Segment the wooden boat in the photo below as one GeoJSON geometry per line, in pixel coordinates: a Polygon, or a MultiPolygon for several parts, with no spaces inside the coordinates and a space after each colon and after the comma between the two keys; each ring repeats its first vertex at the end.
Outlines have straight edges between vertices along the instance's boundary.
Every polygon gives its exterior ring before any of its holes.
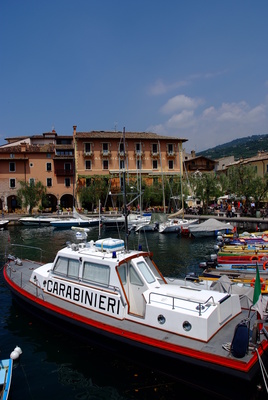
{"type": "Polygon", "coordinates": [[[17,346],[16,347],[10,355],[10,357],[6,359],[0,359],[0,400],[7,400],[9,397],[12,379],[13,361],[19,358],[19,357],[22,353],[21,349],[17,346]]]}
{"type": "Polygon", "coordinates": [[[44,265],[34,261],[22,260],[19,264],[14,257],[9,256],[3,270],[4,279],[16,300],[28,310],[43,318],[69,329],[72,334],[76,332],[89,340],[100,340],[104,343],[112,341],[112,346],[118,348],[119,354],[129,354],[133,360],[142,358],[145,363],[191,385],[194,375],[196,388],[222,398],[241,398],[261,392],[267,396],[260,362],[264,362],[264,367],[268,368],[268,336],[265,330],[259,331],[256,311],[242,308],[239,295],[224,293],[169,283],[162,275],[153,261],[150,253],[140,250],[129,250],[122,240],[109,238],[85,243],[69,244],[58,252],[53,262],[44,265]],[[254,336],[239,337],[239,345],[246,350],[238,355],[236,345],[236,332],[246,319],[246,331],[253,330],[254,336]],[[222,386],[222,376],[226,379],[222,386]]]}

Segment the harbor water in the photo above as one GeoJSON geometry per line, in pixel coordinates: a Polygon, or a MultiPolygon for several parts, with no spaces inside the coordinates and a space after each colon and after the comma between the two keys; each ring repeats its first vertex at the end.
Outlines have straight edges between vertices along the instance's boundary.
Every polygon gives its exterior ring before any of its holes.
{"type": "MultiPolygon", "coordinates": [[[[196,377],[192,376],[192,387],[187,387],[182,383],[160,373],[157,365],[153,368],[147,366],[145,358],[135,363],[124,354],[110,350],[96,344],[79,340],[69,332],[65,332],[58,326],[50,325],[48,321],[37,318],[23,309],[12,299],[10,291],[5,286],[1,270],[0,289],[1,306],[0,310],[1,336],[0,349],[2,358],[7,358],[16,345],[22,348],[23,353],[14,366],[11,400],[54,400],[58,399],[73,400],[106,400],[148,400],[172,400],[180,397],[197,395],[201,399],[209,399],[209,395],[200,393],[194,387],[196,377]]],[[[136,234],[132,232],[129,236],[129,248],[137,248],[140,244],[144,250],[150,250],[156,263],[165,277],[181,278],[190,272],[200,273],[199,263],[207,259],[214,250],[217,238],[197,239],[177,236],[177,234],[161,234],[154,232],[136,234]]],[[[40,259],[40,249],[42,249],[42,262],[52,262],[58,250],[66,245],[66,241],[78,243],[74,230],[69,229],[65,230],[57,230],[50,227],[26,227],[13,225],[0,232],[0,245],[1,265],[2,267],[5,255],[10,254],[21,257],[22,244],[28,250],[27,258],[40,259]]],[[[87,241],[99,239],[99,227],[89,230],[87,241]]],[[[101,237],[118,237],[118,232],[102,230],[101,237]]],[[[124,232],[120,232],[121,238],[124,239],[124,232]]],[[[180,373],[178,369],[177,374],[179,379],[180,373]]]]}

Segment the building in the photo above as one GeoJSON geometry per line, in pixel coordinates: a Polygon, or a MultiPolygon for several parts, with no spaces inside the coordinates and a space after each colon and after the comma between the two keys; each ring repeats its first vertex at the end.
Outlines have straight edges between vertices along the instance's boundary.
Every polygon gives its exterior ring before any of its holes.
{"type": "Polygon", "coordinates": [[[73,135],[58,135],[55,130],[40,135],[6,138],[7,144],[0,146],[0,182],[1,204],[3,208],[9,211],[14,211],[19,207],[17,199],[17,191],[20,186],[19,181],[30,182],[40,180],[47,189],[47,209],[55,211],[59,204],[62,208],[72,208],[73,204],[80,207],[79,198],[79,189],[92,184],[97,176],[107,180],[107,190],[118,192],[122,186],[123,171],[127,171],[127,180],[136,182],[138,176],[149,184],[164,177],[169,178],[183,173],[182,166],[182,144],[188,140],[158,135],[154,133],[136,132],[113,132],[100,131],[78,132],[76,126],[73,126],[73,135]]]}
{"type": "Polygon", "coordinates": [[[12,212],[19,208],[17,196],[17,192],[20,186],[20,181],[28,182],[40,180],[47,189],[47,208],[52,211],[56,210],[58,203],[66,207],[72,207],[73,202],[74,160],[73,136],[58,136],[56,131],[41,134],[27,137],[5,138],[9,143],[0,147],[0,182],[1,204],[2,209],[12,212]]]}

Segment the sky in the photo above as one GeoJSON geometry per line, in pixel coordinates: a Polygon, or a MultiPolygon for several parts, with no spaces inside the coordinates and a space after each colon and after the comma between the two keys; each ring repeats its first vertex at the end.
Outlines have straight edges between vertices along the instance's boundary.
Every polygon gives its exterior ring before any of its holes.
{"type": "Polygon", "coordinates": [[[37,135],[54,130],[61,135],[72,135],[74,124],[79,132],[124,130],[135,132],[150,132],[188,140],[184,145],[185,150],[198,152],[238,138],[268,133],[268,0],[263,0],[0,0],[0,145],[6,144],[6,137],[37,135]]]}

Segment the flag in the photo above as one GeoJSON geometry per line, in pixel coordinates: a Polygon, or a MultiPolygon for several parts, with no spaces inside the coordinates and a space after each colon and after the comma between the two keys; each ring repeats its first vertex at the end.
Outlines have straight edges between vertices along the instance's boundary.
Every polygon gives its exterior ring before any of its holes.
{"type": "Polygon", "coordinates": [[[257,266],[256,271],[256,278],[254,287],[253,304],[255,307],[255,308],[259,314],[261,319],[263,319],[263,311],[262,300],[261,287],[261,283],[260,281],[259,270],[257,266]]]}

